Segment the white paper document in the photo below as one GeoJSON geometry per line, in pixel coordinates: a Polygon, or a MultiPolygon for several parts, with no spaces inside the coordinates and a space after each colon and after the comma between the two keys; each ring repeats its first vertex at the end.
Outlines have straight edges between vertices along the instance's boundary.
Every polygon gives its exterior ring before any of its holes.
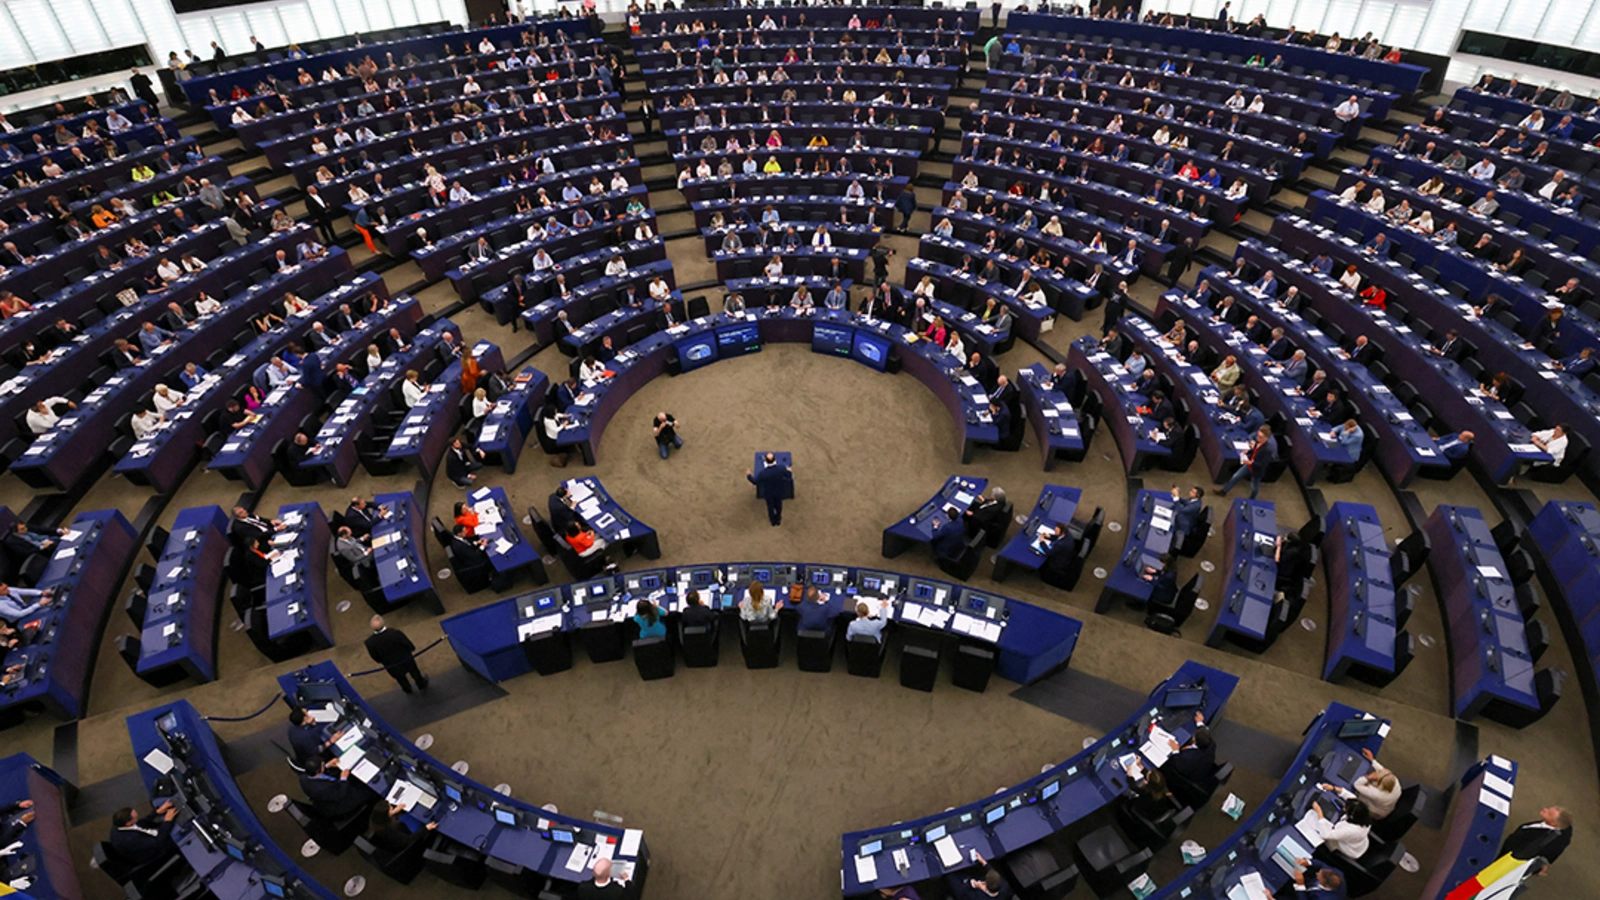
{"type": "Polygon", "coordinates": [[[854,858],[856,874],[859,883],[864,884],[874,882],[878,876],[876,864],[874,856],[858,856],[854,858]]]}
{"type": "Polygon", "coordinates": [[[938,853],[942,866],[946,869],[952,869],[958,867],[962,861],[962,856],[952,836],[947,835],[935,842],[934,846],[938,853]]]}

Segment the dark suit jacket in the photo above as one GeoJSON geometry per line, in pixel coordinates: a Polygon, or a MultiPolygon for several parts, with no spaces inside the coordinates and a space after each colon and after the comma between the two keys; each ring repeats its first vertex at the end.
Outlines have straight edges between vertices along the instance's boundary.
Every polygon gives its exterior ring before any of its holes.
{"type": "Polygon", "coordinates": [[[1553,863],[1567,847],[1571,839],[1571,828],[1556,830],[1543,827],[1537,822],[1530,822],[1520,826],[1504,839],[1501,848],[1501,854],[1509,853],[1517,859],[1526,860],[1537,856],[1553,863]]]}
{"type": "Polygon", "coordinates": [[[746,476],[749,482],[756,485],[762,489],[767,498],[782,498],[786,496],[792,483],[792,473],[788,468],[774,463],[765,467],[751,475],[746,476]]]}
{"type": "Polygon", "coordinates": [[[964,529],[957,523],[942,523],[932,537],[931,544],[936,556],[952,560],[959,559],[965,552],[965,538],[964,529]]]}
{"type": "Polygon", "coordinates": [[[272,533],[270,522],[254,517],[242,519],[235,519],[230,528],[230,534],[240,543],[246,546],[252,546],[255,541],[272,533]]]}
{"type": "Polygon", "coordinates": [[[701,605],[685,606],[681,614],[682,624],[687,627],[710,626],[716,622],[718,614],[708,606],[701,605]]]}
{"type": "Polygon", "coordinates": [[[451,550],[459,566],[469,567],[488,566],[489,562],[488,554],[473,541],[458,537],[452,537],[451,544],[451,550]]]}
{"type": "Polygon", "coordinates": [[[172,847],[170,834],[172,823],[155,816],[149,816],[137,823],[142,827],[155,830],[157,834],[151,835],[136,829],[113,829],[108,840],[112,855],[119,860],[131,865],[140,865],[164,856],[172,847]]]}
{"type": "Polygon", "coordinates": [[[1161,768],[1168,774],[1181,776],[1194,783],[1205,785],[1215,772],[1215,744],[1207,748],[1190,747],[1173,754],[1161,768]]]}
{"type": "Polygon", "coordinates": [[[446,452],[446,466],[447,476],[452,482],[459,483],[464,482],[467,476],[480,467],[469,451],[465,450],[458,451],[453,448],[446,452]]]}
{"type": "Polygon", "coordinates": [[[415,649],[414,645],[404,633],[394,629],[386,628],[382,631],[374,633],[365,639],[365,646],[371,658],[379,664],[389,668],[406,665],[411,659],[411,655],[415,649]]]}
{"type": "Polygon", "coordinates": [[[344,819],[372,805],[375,795],[361,782],[352,778],[342,779],[337,777],[302,775],[299,780],[302,790],[315,809],[323,815],[333,819],[344,819]]]}
{"type": "Polygon", "coordinates": [[[1069,531],[1050,545],[1041,564],[1040,570],[1041,578],[1047,575],[1057,578],[1063,578],[1077,555],[1077,541],[1069,531]]]}

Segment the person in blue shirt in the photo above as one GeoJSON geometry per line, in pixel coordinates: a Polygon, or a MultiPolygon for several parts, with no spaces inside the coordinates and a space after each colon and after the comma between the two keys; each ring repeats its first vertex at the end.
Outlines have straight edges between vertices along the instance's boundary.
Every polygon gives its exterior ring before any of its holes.
{"type": "MultiPolygon", "coordinates": [[[[8,586],[0,582],[0,619],[14,626],[20,620],[36,612],[43,606],[50,605],[52,592],[48,589],[42,590],[8,586]]],[[[961,534],[958,527],[956,533],[961,534]]]]}
{"type": "Polygon", "coordinates": [[[1254,408],[1247,398],[1241,405],[1237,411],[1240,421],[1240,425],[1247,430],[1253,432],[1266,422],[1261,410],[1254,408]]]}
{"type": "Polygon", "coordinates": [[[192,389],[197,386],[204,377],[208,374],[206,370],[194,363],[188,363],[180,374],[180,378],[186,389],[192,389]]]}
{"type": "Polygon", "coordinates": [[[1198,486],[1192,487],[1186,497],[1180,495],[1180,489],[1174,484],[1171,493],[1174,503],[1173,521],[1175,534],[1187,534],[1197,523],[1203,508],[1203,489],[1198,486]]]}
{"type": "Polygon", "coordinates": [[[805,598],[798,608],[799,618],[797,627],[800,632],[813,631],[825,632],[830,630],[832,618],[828,610],[828,598],[815,587],[809,587],[805,598]]]}
{"type": "Polygon", "coordinates": [[[1573,377],[1581,378],[1596,369],[1596,361],[1593,357],[1594,353],[1593,347],[1584,347],[1575,355],[1569,356],[1557,362],[1557,367],[1573,377]]]}
{"type": "MultiPolygon", "coordinates": [[[[883,633],[888,621],[889,599],[880,599],[877,616],[872,615],[872,610],[867,601],[859,601],[855,606],[856,618],[850,622],[847,628],[847,639],[865,635],[871,637],[881,644],[883,640],[883,633]]],[[[958,536],[961,532],[959,527],[953,530],[958,536]]]]}
{"type": "Polygon", "coordinates": [[[1005,50],[1006,54],[1020,54],[1021,50],[1020,43],[1014,38],[1007,43],[1005,50]]]}
{"type": "Polygon", "coordinates": [[[1352,459],[1359,459],[1364,441],[1364,435],[1355,419],[1347,419],[1341,428],[1335,430],[1332,435],[1333,443],[1346,449],[1351,455],[1352,459]]]}
{"type": "Polygon", "coordinates": [[[667,636],[665,618],[661,612],[650,600],[641,598],[636,603],[636,613],[630,618],[639,627],[639,640],[667,636]]]}
{"type": "MultiPolygon", "coordinates": [[[[966,547],[964,528],[960,521],[960,515],[953,507],[944,511],[942,523],[937,523],[930,542],[936,557],[957,561],[965,553],[966,547]]],[[[991,403],[991,411],[996,407],[991,403]]]]}
{"type": "Polygon", "coordinates": [[[1310,263],[1312,269],[1322,275],[1330,275],[1333,267],[1333,263],[1330,257],[1324,254],[1318,254],[1310,263]]]}
{"type": "Polygon", "coordinates": [[[1343,875],[1336,869],[1304,858],[1295,860],[1299,867],[1293,876],[1296,894],[1304,893],[1307,897],[1325,900],[1344,900],[1347,896],[1343,875]]]}
{"type": "Polygon", "coordinates": [[[1447,460],[1454,461],[1465,459],[1470,450],[1470,446],[1475,436],[1471,431],[1463,431],[1456,434],[1438,436],[1436,440],[1440,451],[1447,460]]]}

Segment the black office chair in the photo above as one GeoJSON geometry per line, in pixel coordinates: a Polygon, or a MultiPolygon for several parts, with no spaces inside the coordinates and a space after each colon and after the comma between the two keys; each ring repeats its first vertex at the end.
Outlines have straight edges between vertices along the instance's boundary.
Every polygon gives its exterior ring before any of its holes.
{"type": "Polygon", "coordinates": [[[1520,584],[1532,582],[1535,576],[1534,562],[1531,555],[1527,549],[1518,547],[1511,551],[1503,554],[1503,559],[1506,565],[1508,574],[1514,584],[1520,584]]]}
{"type": "Polygon", "coordinates": [[[1117,823],[1125,834],[1139,847],[1157,851],[1181,834],[1192,821],[1194,809],[1180,805],[1174,798],[1169,798],[1159,813],[1153,815],[1139,808],[1130,795],[1123,795],[1114,806],[1117,823]]]}
{"type": "Polygon", "coordinates": [[[962,556],[958,559],[939,557],[935,560],[941,570],[956,580],[966,582],[974,573],[981,558],[981,551],[984,541],[984,535],[981,531],[967,539],[962,556]]]}
{"type": "Polygon", "coordinates": [[[641,679],[647,681],[671,677],[675,674],[676,658],[672,647],[665,637],[653,637],[635,640],[632,645],[635,664],[641,679]]]}
{"type": "Polygon", "coordinates": [[[1543,606],[1537,586],[1530,581],[1515,583],[1514,590],[1520,612],[1524,620],[1531,620],[1543,606]]]}
{"type": "Polygon", "coordinates": [[[1204,574],[1196,573],[1179,589],[1172,607],[1168,608],[1153,606],[1148,607],[1145,622],[1147,628],[1169,636],[1179,636],[1181,627],[1192,614],[1195,608],[1198,596],[1203,586],[1204,574]]]}
{"type": "Polygon", "coordinates": [[[136,587],[129,594],[124,605],[124,609],[130,620],[136,629],[142,629],[148,606],[148,593],[136,587]]]}
{"type": "Polygon", "coordinates": [[[1414,784],[1403,789],[1394,809],[1387,817],[1375,821],[1372,826],[1371,833],[1387,843],[1399,842],[1425,812],[1428,802],[1428,792],[1419,784],[1414,784]]]}
{"type": "Polygon", "coordinates": [[[1084,835],[1073,845],[1074,857],[1079,873],[1098,897],[1108,898],[1125,890],[1126,885],[1146,869],[1153,855],[1149,849],[1140,849],[1113,824],[1107,824],[1084,835]]]}
{"type": "Polygon", "coordinates": [[[1492,528],[1491,533],[1496,546],[1503,554],[1508,554],[1521,545],[1526,529],[1514,519],[1506,518],[1492,528]]]}
{"type": "Polygon", "coordinates": [[[1011,853],[994,862],[1005,877],[1016,887],[1019,896],[1033,900],[1063,900],[1075,889],[1079,876],[1077,867],[1070,863],[1063,865],[1048,842],[1036,842],[1011,853]]]}
{"type": "Polygon", "coordinates": [[[156,568],[152,565],[148,564],[141,564],[136,570],[134,574],[134,580],[138,589],[148,593],[154,582],[157,572],[156,568]]]}
{"type": "Polygon", "coordinates": [[[1217,765],[1209,775],[1196,781],[1175,773],[1168,776],[1168,787],[1172,794],[1185,806],[1198,809],[1208,804],[1215,793],[1230,780],[1234,770],[1232,762],[1217,765]]]}
{"type": "MultiPolygon", "coordinates": [[[[383,850],[372,844],[364,836],[356,836],[353,842],[360,855],[387,877],[403,885],[409,885],[427,864],[421,853],[417,853],[409,846],[392,852],[383,850]]],[[[425,839],[430,833],[423,831],[413,837],[425,839]]]]}
{"type": "Polygon", "coordinates": [[[689,667],[713,667],[719,664],[720,650],[720,625],[715,621],[710,625],[688,627],[679,622],[679,645],[682,651],[684,664],[689,667]]]}
{"type": "Polygon", "coordinates": [[[1532,620],[1525,623],[1525,631],[1530,657],[1534,663],[1538,663],[1550,646],[1551,636],[1549,627],[1543,620],[1532,620]]]}
{"type": "Polygon", "coordinates": [[[528,869],[518,864],[502,861],[490,855],[484,861],[487,872],[488,880],[515,896],[535,900],[544,896],[544,889],[550,884],[550,880],[536,871],[528,869]]]}
{"type": "Polygon", "coordinates": [[[320,848],[338,856],[353,846],[355,839],[365,833],[371,811],[370,805],[340,820],[325,816],[308,803],[292,799],[286,809],[290,816],[320,848]]]}
{"type": "Polygon", "coordinates": [[[902,648],[900,663],[900,681],[903,686],[927,692],[931,692],[936,682],[940,664],[940,655],[937,648],[908,642],[902,648]]]}
{"type": "Polygon", "coordinates": [[[887,641],[880,640],[870,635],[857,635],[849,638],[845,641],[848,673],[855,676],[876,678],[880,677],[883,663],[887,653],[887,641]]]}
{"type": "Polygon", "coordinates": [[[440,880],[455,887],[471,890],[478,890],[487,882],[488,872],[485,854],[436,833],[430,845],[422,851],[427,870],[440,880]]]}
{"type": "Polygon", "coordinates": [[[1424,565],[1431,549],[1431,540],[1425,531],[1418,529],[1410,535],[1398,542],[1391,555],[1391,579],[1394,586],[1398,589],[1403,587],[1424,565]]]}
{"type": "Polygon", "coordinates": [[[823,630],[801,630],[796,633],[796,653],[799,671],[814,672],[830,672],[835,654],[836,639],[839,629],[831,626],[823,630]]]}
{"type": "Polygon", "coordinates": [[[531,635],[521,642],[525,656],[535,671],[542,675],[549,675],[568,670],[573,666],[573,655],[569,633],[558,629],[552,629],[541,634],[531,635]]]}
{"type": "Polygon", "coordinates": [[[993,647],[963,643],[957,649],[954,661],[953,682],[956,686],[979,693],[984,692],[996,666],[996,654],[993,647]]]}
{"type": "Polygon", "coordinates": [[[145,546],[152,558],[159,560],[163,554],[170,535],[167,529],[155,524],[151,529],[150,534],[146,541],[145,546]]]}
{"type": "Polygon", "coordinates": [[[1210,535],[1214,515],[1212,506],[1208,504],[1203,509],[1195,524],[1184,536],[1180,546],[1174,551],[1177,556],[1185,558],[1195,558],[1204,547],[1210,535]]]}
{"type": "Polygon", "coordinates": [[[430,529],[433,536],[437,543],[443,548],[448,549],[451,545],[452,535],[451,530],[445,527],[442,521],[439,517],[435,516],[430,519],[430,529]]]}
{"type": "Polygon", "coordinates": [[[621,624],[605,620],[590,622],[580,627],[579,632],[591,662],[597,663],[621,660],[625,654],[624,634],[621,624]]]}
{"type": "Polygon", "coordinates": [[[741,649],[746,667],[752,669],[775,668],[778,664],[781,646],[781,635],[774,623],[751,623],[741,620],[739,629],[741,649]]]}

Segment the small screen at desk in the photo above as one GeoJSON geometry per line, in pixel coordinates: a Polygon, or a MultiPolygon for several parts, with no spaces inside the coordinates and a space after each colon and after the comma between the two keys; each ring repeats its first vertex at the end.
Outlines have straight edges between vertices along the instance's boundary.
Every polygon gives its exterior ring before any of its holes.
{"type": "Polygon", "coordinates": [[[813,332],[812,348],[814,352],[828,353],[844,356],[850,355],[854,333],[853,329],[839,327],[819,322],[814,325],[813,332]]]}
{"type": "Polygon", "coordinates": [[[932,599],[934,595],[934,589],[932,585],[924,583],[919,583],[915,585],[913,593],[917,599],[932,599]]]}
{"type": "Polygon", "coordinates": [[[858,361],[879,371],[885,371],[887,366],[890,353],[890,346],[889,341],[857,331],[852,348],[852,356],[858,361]]]}
{"type": "Polygon", "coordinates": [[[453,786],[447,784],[444,788],[444,792],[447,798],[453,802],[460,803],[463,798],[460,790],[453,786]]]}
{"type": "Polygon", "coordinates": [[[883,849],[883,843],[881,839],[859,845],[858,856],[865,857],[878,853],[883,849]]]}
{"type": "Polygon", "coordinates": [[[712,334],[704,334],[681,341],[676,345],[682,371],[686,372],[714,362],[718,358],[716,337],[712,334]]]}
{"type": "Polygon", "coordinates": [[[575,842],[574,836],[571,831],[561,830],[552,830],[551,835],[552,840],[559,843],[571,844],[575,842]]]}
{"type": "Polygon", "coordinates": [[[875,591],[881,587],[881,580],[875,577],[864,577],[861,582],[861,586],[864,590],[875,591]]]}
{"type": "Polygon", "coordinates": [[[693,584],[697,586],[703,586],[711,584],[714,580],[712,572],[707,570],[700,570],[693,572],[691,578],[693,584]]]}
{"type": "Polygon", "coordinates": [[[1040,800],[1047,800],[1056,795],[1060,789],[1060,782],[1058,781],[1052,781],[1044,785],[1040,792],[1040,800]]]}
{"type": "Polygon", "coordinates": [[[987,602],[982,596],[969,595],[967,599],[967,606],[969,610],[973,612],[982,613],[987,607],[987,602]]]}
{"type": "Polygon", "coordinates": [[[536,598],[535,603],[535,608],[541,611],[546,610],[552,607],[556,604],[556,596],[553,594],[545,594],[536,598]]]}
{"type": "Polygon", "coordinates": [[[1204,689],[1173,689],[1168,691],[1164,699],[1164,706],[1170,709],[1184,709],[1200,705],[1204,697],[1204,689]]]}
{"type": "Polygon", "coordinates": [[[1366,719],[1350,720],[1341,725],[1337,735],[1342,739],[1352,739],[1366,737],[1377,733],[1382,724],[1382,719],[1366,719]]]}
{"type": "Polygon", "coordinates": [[[285,897],[286,893],[283,885],[275,880],[268,878],[263,878],[262,883],[263,890],[267,895],[275,897],[285,897]]]}
{"type": "Polygon", "coordinates": [[[604,595],[606,591],[605,584],[596,584],[590,587],[590,595],[594,597],[599,597],[604,595]]]}
{"type": "Polygon", "coordinates": [[[1004,804],[990,809],[985,814],[985,824],[992,824],[998,821],[1004,817],[1008,809],[1004,804]]]}
{"type": "Polygon", "coordinates": [[[163,715],[157,719],[155,725],[160,732],[166,735],[170,735],[177,731],[177,718],[175,713],[170,712],[163,715]]]}
{"type": "Polygon", "coordinates": [[[497,807],[494,811],[495,820],[500,824],[512,826],[516,825],[516,815],[514,811],[497,807]]]}
{"type": "Polygon", "coordinates": [[[771,570],[765,569],[753,569],[752,574],[753,580],[763,582],[764,584],[770,582],[771,578],[771,570]]]}
{"type": "Polygon", "coordinates": [[[659,576],[653,575],[647,575],[640,578],[640,584],[643,589],[652,590],[659,588],[661,584],[661,580],[659,576]]]}
{"type": "Polygon", "coordinates": [[[231,840],[227,840],[224,844],[227,853],[236,860],[243,861],[245,857],[243,846],[236,843],[231,840]]]}
{"type": "Polygon", "coordinates": [[[928,829],[923,836],[927,842],[935,842],[945,837],[948,828],[942,824],[928,829]]]}
{"type": "Polygon", "coordinates": [[[831,580],[830,573],[826,571],[817,571],[812,573],[811,581],[814,585],[825,586],[829,584],[831,580]]]}

